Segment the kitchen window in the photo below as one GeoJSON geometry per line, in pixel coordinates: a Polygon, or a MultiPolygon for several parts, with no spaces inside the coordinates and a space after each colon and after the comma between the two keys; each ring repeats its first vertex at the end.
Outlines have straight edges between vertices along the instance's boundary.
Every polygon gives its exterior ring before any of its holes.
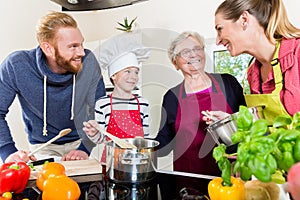
{"type": "Polygon", "coordinates": [[[251,55],[247,54],[242,54],[238,56],[232,57],[229,52],[225,47],[221,46],[216,46],[214,43],[215,39],[209,39],[206,41],[207,45],[207,53],[208,61],[209,65],[214,67],[208,69],[212,72],[219,73],[227,73],[232,75],[237,78],[242,87],[244,85],[245,89],[245,90],[248,94],[249,91],[249,86],[245,76],[244,84],[243,82],[244,77],[250,61],[252,57],[251,55]]]}

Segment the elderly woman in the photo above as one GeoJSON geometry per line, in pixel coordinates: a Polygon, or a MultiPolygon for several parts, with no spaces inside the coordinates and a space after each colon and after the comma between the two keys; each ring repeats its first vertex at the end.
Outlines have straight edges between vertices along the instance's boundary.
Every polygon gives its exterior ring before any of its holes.
{"type": "Polygon", "coordinates": [[[237,112],[240,105],[245,105],[242,89],[236,78],[228,74],[218,74],[205,72],[205,67],[206,59],[204,50],[205,46],[204,38],[195,32],[183,32],[172,42],[169,48],[168,55],[176,69],[181,71],[184,77],[183,82],[167,91],[163,98],[161,122],[159,133],[155,139],[160,142],[159,151],[160,156],[166,155],[173,149],[173,166],[175,171],[214,175],[221,175],[216,163],[212,156],[212,150],[215,144],[210,135],[206,133],[205,129],[207,125],[203,118],[202,111],[213,110],[218,110],[229,113],[237,112]]]}

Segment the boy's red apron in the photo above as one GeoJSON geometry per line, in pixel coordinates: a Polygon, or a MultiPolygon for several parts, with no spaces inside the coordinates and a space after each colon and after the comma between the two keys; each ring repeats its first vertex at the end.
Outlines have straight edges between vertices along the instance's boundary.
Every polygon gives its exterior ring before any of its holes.
{"type": "Polygon", "coordinates": [[[111,113],[109,122],[106,131],[120,138],[133,138],[137,136],[143,137],[144,135],[141,118],[140,113],[140,105],[137,97],[135,95],[134,97],[136,100],[138,104],[138,110],[115,110],[113,109],[112,100],[112,93],[110,96],[110,103],[111,113]]]}
{"type": "Polygon", "coordinates": [[[176,144],[174,150],[174,171],[181,171],[193,173],[215,175],[220,175],[220,171],[215,161],[212,156],[212,151],[215,143],[210,134],[206,134],[205,128],[207,127],[206,123],[202,119],[203,115],[200,112],[204,110],[217,110],[224,111],[228,113],[232,113],[231,109],[227,103],[226,99],[217,81],[212,76],[211,79],[217,92],[197,93],[189,96],[183,97],[183,87],[184,83],[181,85],[178,98],[178,110],[175,123],[176,135],[176,144]]]}
{"type": "MultiPolygon", "coordinates": [[[[138,98],[134,96],[138,104],[138,109],[136,110],[115,110],[113,109],[112,100],[112,93],[110,96],[110,104],[111,112],[109,122],[106,131],[120,138],[133,138],[138,136],[140,137],[144,137],[144,135],[140,113],[140,106],[138,98]]],[[[104,149],[101,161],[105,163],[106,151],[105,147],[104,149]]]]}

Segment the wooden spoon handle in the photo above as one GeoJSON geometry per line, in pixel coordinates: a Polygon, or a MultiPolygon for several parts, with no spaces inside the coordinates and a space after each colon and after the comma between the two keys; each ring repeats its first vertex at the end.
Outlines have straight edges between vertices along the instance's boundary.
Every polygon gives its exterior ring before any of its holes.
{"type": "Polygon", "coordinates": [[[119,138],[109,133],[104,130],[99,128],[100,127],[95,127],[98,131],[107,136],[119,146],[122,148],[137,148],[136,146],[128,142],[124,139],[119,138]]]}
{"type": "Polygon", "coordinates": [[[39,151],[53,142],[67,134],[71,132],[73,130],[69,129],[65,129],[61,131],[60,132],[57,136],[56,136],[51,139],[47,142],[42,145],[34,150],[28,154],[28,157],[32,156],[35,153],[39,151]]]}

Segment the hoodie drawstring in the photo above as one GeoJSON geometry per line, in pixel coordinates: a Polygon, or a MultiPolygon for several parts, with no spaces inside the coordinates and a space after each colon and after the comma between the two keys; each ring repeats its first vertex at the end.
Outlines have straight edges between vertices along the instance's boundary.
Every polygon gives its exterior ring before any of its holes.
{"type": "Polygon", "coordinates": [[[72,97],[71,112],[71,116],[70,120],[73,120],[74,118],[74,106],[75,92],[75,88],[76,80],[75,79],[76,77],[74,73],[73,78],[73,84],[72,93],[72,97]]]}
{"type": "Polygon", "coordinates": [[[47,136],[48,135],[47,132],[47,128],[46,130],[47,125],[46,118],[46,103],[47,99],[46,88],[47,78],[48,77],[44,76],[44,88],[43,86],[44,90],[44,111],[43,109],[44,113],[43,112],[44,119],[43,132],[43,136],[47,136]]]}
{"type": "MultiPolygon", "coordinates": [[[[44,76],[44,100],[43,119],[44,117],[43,122],[43,136],[47,136],[48,135],[47,132],[47,113],[46,115],[47,108],[46,110],[47,106],[47,89],[46,91],[47,83],[47,78],[48,77],[44,76]]],[[[75,97],[75,86],[76,82],[75,78],[76,78],[75,74],[73,75],[73,79],[72,96],[71,113],[70,121],[71,120],[75,119],[74,118],[74,105],[75,99],[74,101],[75,97]]]]}

